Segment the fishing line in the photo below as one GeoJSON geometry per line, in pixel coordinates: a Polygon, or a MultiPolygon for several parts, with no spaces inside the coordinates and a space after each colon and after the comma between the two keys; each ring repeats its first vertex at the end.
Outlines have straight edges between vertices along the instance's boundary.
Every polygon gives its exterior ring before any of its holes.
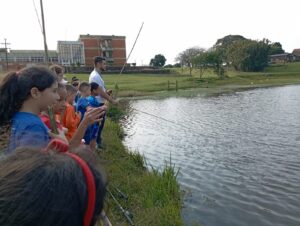
{"type": "Polygon", "coordinates": [[[217,138],[213,136],[207,135],[202,134],[197,131],[196,131],[190,127],[187,126],[177,122],[175,122],[171,120],[164,118],[160,116],[155,115],[141,110],[139,110],[133,107],[130,107],[131,109],[144,114],[151,116],[156,118],[167,122],[177,126],[178,127],[184,128],[195,133],[197,135],[199,135],[204,137],[208,137],[216,139],[217,138]]]}
{"type": "Polygon", "coordinates": [[[33,0],[33,3],[35,11],[38,21],[42,34],[43,32],[42,25],[41,24],[37,10],[35,2],[35,0],[33,0]]]}

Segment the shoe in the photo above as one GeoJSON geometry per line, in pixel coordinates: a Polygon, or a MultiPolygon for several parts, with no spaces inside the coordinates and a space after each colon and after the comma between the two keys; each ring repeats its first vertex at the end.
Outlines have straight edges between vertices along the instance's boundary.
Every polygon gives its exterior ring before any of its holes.
{"type": "Polygon", "coordinates": [[[97,144],[97,149],[104,149],[103,145],[101,144],[97,144]]]}

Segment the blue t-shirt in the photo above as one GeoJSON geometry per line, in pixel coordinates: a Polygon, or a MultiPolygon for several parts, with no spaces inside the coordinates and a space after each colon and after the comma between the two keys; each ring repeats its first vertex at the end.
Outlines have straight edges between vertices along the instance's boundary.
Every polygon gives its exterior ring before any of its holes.
{"type": "Polygon", "coordinates": [[[81,112],[81,119],[82,119],[86,111],[86,109],[89,105],[90,106],[88,99],[83,97],[81,97],[78,99],[77,106],[76,110],[80,112],[81,112]]]}
{"type": "Polygon", "coordinates": [[[12,121],[12,125],[10,139],[8,149],[5,153],[12,153],[17,147],[24,146],[28,146],[41,148],[46,147],[51,139],[48,133],[49,129],[45,125],[39,117],[39,116],[32,113],[24,112],[17,112],[13,117],[12,121]]]}
{"type": "Polygon", "coordinates": [[[99,107],[104,104],[100,104],[98,100],[97,100],[95,96],[89,96],[88,98],[87,96],[88,103],[89,101],[90,106],[94,108],[99,107]]]}

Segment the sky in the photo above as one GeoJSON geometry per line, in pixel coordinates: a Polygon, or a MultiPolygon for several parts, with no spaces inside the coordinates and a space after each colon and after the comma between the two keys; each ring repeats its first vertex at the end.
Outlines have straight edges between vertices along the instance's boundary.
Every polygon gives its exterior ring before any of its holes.
{"type": "MultiPolygon", "coordinates": [[[[194,47],[211,48],[218,39],[228,35],[241,35],[248,39],[259,40],[266,38],[273,42],[280,42],[287,53],[296,48],[300,48],[299,10],[300,6],[300,0],[177,0],[109,0],[105,1],[97,0],[43,0],[48,49],[56,50],[58,40],[65,40],[74,41],[78,40],[80,34],[101,35],[115,35],[126,36],[126,44],[127,58],[143,22],[145,23],[128,62],[140,65],[148,65],[151,59],[158,54],[164,55],[167,60],[166,64],[174,64],[176,56],[188,48],[194,47]]],[[[43,37],[34,6],[34,2],[40,19],[40,0],[1,0],[0,27],[0,44],[6,38],[11,49],[44,49],[43,37]]]]}

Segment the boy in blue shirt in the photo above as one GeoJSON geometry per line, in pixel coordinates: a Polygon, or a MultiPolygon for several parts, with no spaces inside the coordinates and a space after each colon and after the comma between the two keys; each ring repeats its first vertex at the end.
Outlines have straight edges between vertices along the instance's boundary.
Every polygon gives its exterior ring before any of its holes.
{"type": "MultiPolygon", "coordinates": [[[[96,98],[98,95],[99,97],[100,90],[101,88],[97,83],[93,82],[90,85],[91,94],[87,99],[91,107],[95,108],[98,107],[102,106],[104,104],[100,104],[96,98]]],[[[90,126],[90,146],[92,150],[96,150],[96,142],[97,134],[99,130],[99,123],[96,123],[90,126]]],[[[102,121],[101,125],[103,123],[102,121]]],[[[104,120],[103,118],[102,120],[104,120]]]]}

